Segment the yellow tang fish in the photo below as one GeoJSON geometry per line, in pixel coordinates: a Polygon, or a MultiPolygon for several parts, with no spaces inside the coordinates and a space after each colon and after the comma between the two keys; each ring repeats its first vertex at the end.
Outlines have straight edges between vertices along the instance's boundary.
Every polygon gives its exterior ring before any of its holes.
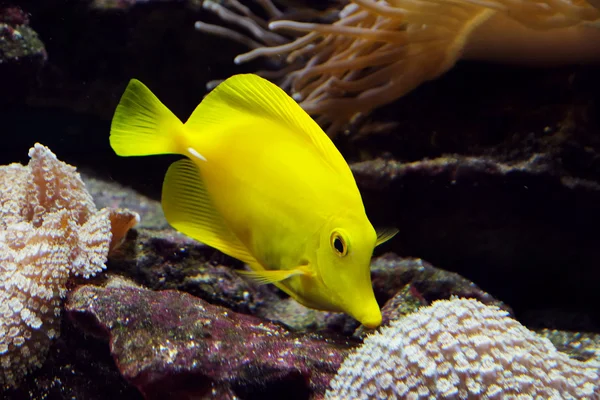
{"type": "Polygon", "coordinates": [[[393,236],[396,230],[385,230],[378,236],[367,218],[359,191],[347,163],[326,134],[296,102],[277,86],[255,75],[243,74],[230,77],[207,95],[184,124],[138,80],[131,80],[120,101],[112,121],[109,143],[119,156],[137,156],[163,154],[181,154],[189,157],[171,164],[163,183],[162,204],[167,221],[177,230],[248,264],[252,271],[245,272],[261,283],[273,283],[300,303],[312,308],[347,313],[368,327],[379,327],[382,318],[370,281],[370,260],[374,247],[393,236]]]}

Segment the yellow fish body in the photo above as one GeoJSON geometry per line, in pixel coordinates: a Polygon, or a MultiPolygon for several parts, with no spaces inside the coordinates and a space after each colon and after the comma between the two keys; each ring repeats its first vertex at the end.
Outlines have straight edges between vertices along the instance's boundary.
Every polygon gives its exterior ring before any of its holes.
{"type": "Polygon", "coordinates": [[[167,221],[177,230],[248,264],[251,270],[245,273],[264,283],[273,283],[301,303],[311,308],[346,312],[369,328],[381,324],[381,313],[374,296],[370,278],[370,259],[375,246],[391,237],[395,232],[385,231],[378,236],[367,218],[359,191],[347,163],[323,130],[279,87],[255,75],[245,74],[231,77],[208,94],[184,124],[171,112],[139,81],[131,80],[117,107],[111,126],[110,143],[115,152],[122,157],[174,153],[189,157],[171,164],[163,184],[162,204],[167,221]]]}

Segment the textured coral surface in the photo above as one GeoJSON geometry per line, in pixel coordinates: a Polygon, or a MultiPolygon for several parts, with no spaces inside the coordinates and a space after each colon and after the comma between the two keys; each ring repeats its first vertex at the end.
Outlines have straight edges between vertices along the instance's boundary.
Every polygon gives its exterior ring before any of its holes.
{"type": "Polygon", "coordinates": [[[507,315],[505,311],[468,299],[455,299],[436,302],[407,317],[392,322],[390,326],[367,338],[361,348],[346,359],[332,383],[326,399],[416,399],[420,398],[459,399],[543,398],[548,399],[591,399],[600,397],[600,365],[594,362],[583,363],[558,352],[549,340],[538,336],[507,315]]]}
{"type": "Polygon", "coordinates": [[[104,269],[111,241],[118,242],[137,219],[136,214],[125,211],[97,210],[79,175],[73,167],[59,161],[53,153],[42,145],[36,144],[29,152],[31,160],[28,166],[13,164],[0,168],[0,283],[0,384],[12,386],[30,369],[41,365],[51,340],[59,334],[61,299],[65,295],[67,279],[72,275],[88,277],[104,269]],[[115,221],[115,236],[111,231],[111,220],[115,221]]]}

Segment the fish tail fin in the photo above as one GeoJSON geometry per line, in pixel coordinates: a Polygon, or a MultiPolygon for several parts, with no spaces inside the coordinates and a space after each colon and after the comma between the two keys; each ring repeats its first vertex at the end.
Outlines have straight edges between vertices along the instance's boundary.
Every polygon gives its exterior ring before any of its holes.
{"type": "Polygon", "coordinates": [[[138,156],[181,153],[181,140],[184,130],[183,123],[139,80],[131,79],[117,107],[111,123],[110,138],[111,147],[120,156],[138,156]]]}

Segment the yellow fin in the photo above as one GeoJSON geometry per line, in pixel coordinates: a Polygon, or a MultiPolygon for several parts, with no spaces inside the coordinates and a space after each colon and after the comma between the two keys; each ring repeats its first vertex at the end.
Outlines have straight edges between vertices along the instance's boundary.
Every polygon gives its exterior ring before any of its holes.
{"type": "Polygon", "coordinates": [[[191,127],[189,131],[215,131],[225,123],[230,124],[241,124],[245,121],[254,120],[259,117],[281,124],[281,135],[288,134],[301,135],[307,143],[316,149],[327,163],[342,179],[347,180],[355,184],[353,176],[346,162],[331,140],[311,117],[288,95],[279,87],[265,79],[253,74],[239,74],[231,77],[220,84],[203,99],[185,124],[191,127]]]}
{"type": "Polygon", "coordinates": [[[178,153],[177,137],[183,130],[183,124],[145,85],[138,80],[132,79],[125,90],[117,107],[111,123],[110,142],[112,148],[119,156],[138,156],[160,154],[178,153]]]}
{"type": "Polygon", "coordinates": [[[175,229],[197,240],[221,251],[248,264],[260,265],[257,260],[253,257],[245,246],[227,226],[218,211],[214,207],[202,181],[198,169],[193,162],[188,159],[182,159],[172,164],[167,171],[163,185],[162,204],[166,219],[175,229]]]}
{"type": "Polygon", "coordinates": [[[308,275],[311,273],[306,270],[306,266],[302,266],[291,270],[254,270],[250,271],[240,270],[237,271],[239,274],[247,276],[257,283],[261,284],[276,283],[284,280],[292,276],[299,275],[308,275]]]}
{"type": "Polygon", "coordinates": [[[384,243],[392,238],[398,233],[398,229],[394,228],[381,228],[376,230],[377,235],[376,246],[378,246],[383,243],[384,243]]]}

